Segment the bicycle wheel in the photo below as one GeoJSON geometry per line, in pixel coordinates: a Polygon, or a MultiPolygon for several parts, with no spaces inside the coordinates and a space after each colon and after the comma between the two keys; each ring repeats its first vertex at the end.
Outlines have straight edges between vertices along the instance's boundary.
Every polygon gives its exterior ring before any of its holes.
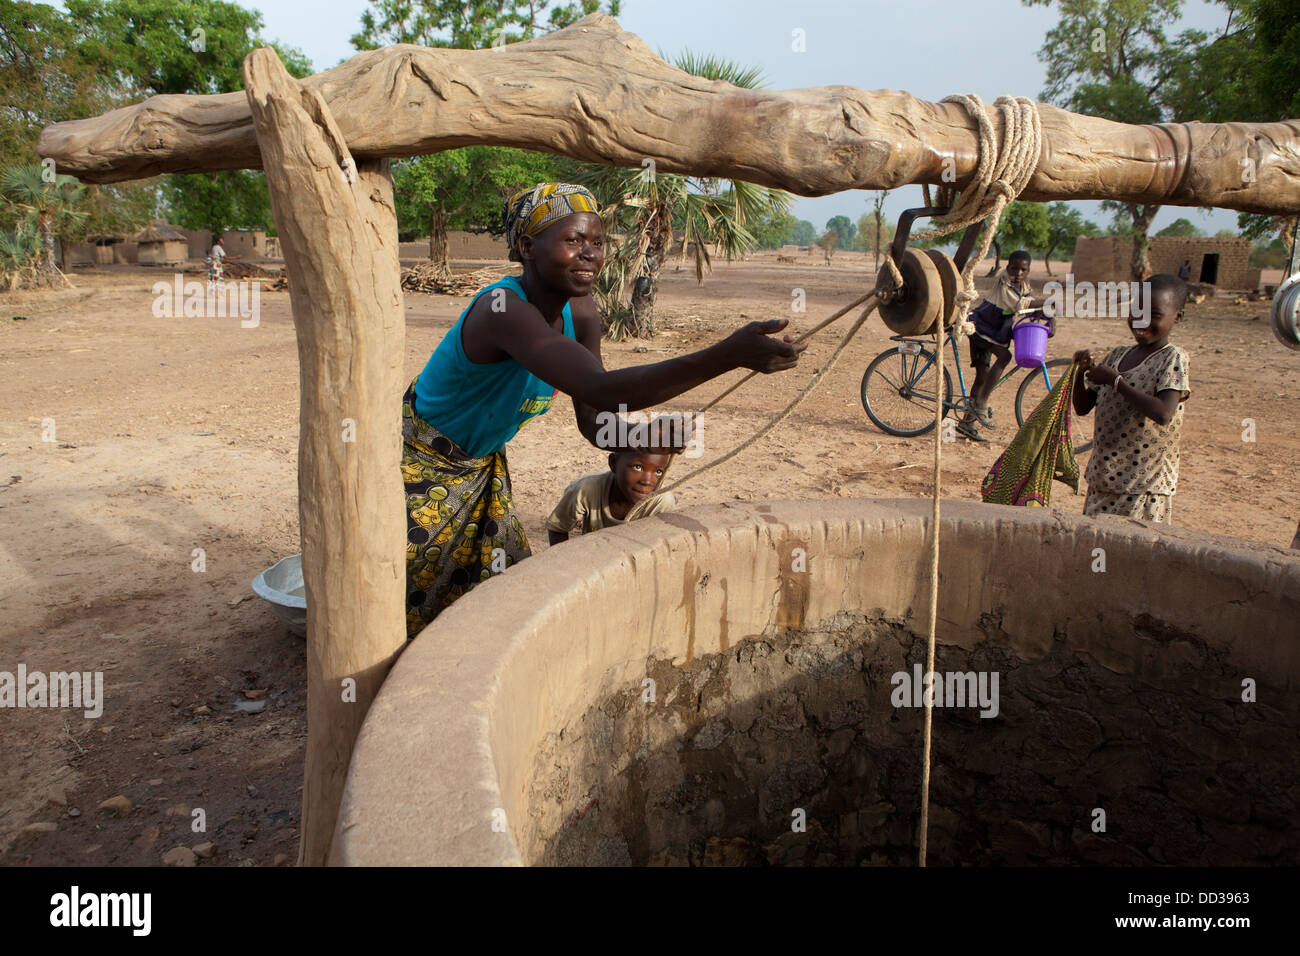
{"type": "MultiPolygon", "coordinates": [[[[872,422],[888,434],[903,437],[915,437],[931,431],[935,425],[933,351],[921,348],[918,354],[900,352],[895,348],[881,353],[869,364],[862,380],[861,391],[862,404],[872,422]]],[[[953,389],[950,375],[945,365],[943,371],[945,407],[951,405],[953,389]]]]}
{"type": "MultiPolygon", "coordinates": [[[[1049,393],[1041,371],[1037,369],[1030,369],[1020,385],[1016,397],[1016,413],[1017,423],[1021,425],[1032,414],[1039,404],[1049,393]]],[[[1071,414],[1071,428],[1074,450],[1077,456],[1088,452],[1092,447],[1092,435],[1093,421],[1092,416],[1079,416],[1071,414]]],[[[1071,364],[1071,360],[1062,358],[1051,360],[1045,363],[1054,386],[1071,364]]]]}

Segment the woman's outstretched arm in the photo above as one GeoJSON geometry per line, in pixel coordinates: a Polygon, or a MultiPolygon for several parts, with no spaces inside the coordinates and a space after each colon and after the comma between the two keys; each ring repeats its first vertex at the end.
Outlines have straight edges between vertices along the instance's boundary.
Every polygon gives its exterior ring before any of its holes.
{"type": "Polygon", "coordinates": [[[787,319],[749,323],[714,345],[686,355],[651,364],[610,371],[605,369],[598,354],[590,350],[591,324],[594,318],[598,338],[599,319],[589,298],[570,301],[580,339],[585,331],[589,344],[578,343],[550,327],[536,307],[509,292],[502,312],[491,313],[486,296],[477,302],[465,323],[476,321],[473,338],[509,356],[544,381],[596,412],[639,409],[662,403],[730,370],[743,367],[767,373],[794,368],[806,346],[773,337],[787,325],[787,319]]]}

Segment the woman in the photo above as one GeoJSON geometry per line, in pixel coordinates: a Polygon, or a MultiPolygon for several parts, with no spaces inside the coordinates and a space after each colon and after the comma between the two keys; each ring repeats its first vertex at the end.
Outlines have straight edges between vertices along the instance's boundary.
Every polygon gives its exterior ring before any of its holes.
{"type": "Polygon", "coordinates": [[[403,473],[407,502],[407,631],[410,638],[471,587],[531,554],[525,534],[513,507],[505,446],[523,424],[548,410],[557,391],[573,397],[578,430],[595,446],[598,414],[620,408],[637,411],[666,401],[741,366],[767,373],[793,368],[805,346],[771,337],[787,325],[787,320],[750,323],[713,346],[684,356],[644,366],[607,371],[600,360],[601,321],[590,293],[604,259],[603,231],[596,200],[585,188],[568,184],[543,183],[515,194],[507,203],[503,214],[510,259],[524,263],[522,276],[504,278],[480,291],[439,345],[403,399],[403,473]]]}

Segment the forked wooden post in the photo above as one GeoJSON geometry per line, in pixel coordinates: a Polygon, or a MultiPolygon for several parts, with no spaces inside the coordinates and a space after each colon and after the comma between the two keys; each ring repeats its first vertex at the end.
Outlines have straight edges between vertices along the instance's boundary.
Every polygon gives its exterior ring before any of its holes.
{"type": "Polygon", "coordinates": [[[304,577],[307,597],[308,728],[299,863],[325,864],[354,740],[388,670],[404,644],[405,522],[402,506],[400,415],[404,321],[391,176],[387,159],[363,161],[358,169],[321,95],[289,76],[274,50],[262,48],[245,57],[243,76],[287,269],[299,355],[300,393],[299,508],[304,577]]]}

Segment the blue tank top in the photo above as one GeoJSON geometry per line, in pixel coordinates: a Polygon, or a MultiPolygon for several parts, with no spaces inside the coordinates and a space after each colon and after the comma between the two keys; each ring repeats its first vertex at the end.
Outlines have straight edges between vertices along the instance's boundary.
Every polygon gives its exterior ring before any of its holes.
{"type": "MultiPolygon", "coordinates": [[[[525,291],[516,277],[510,275],[480,290],[436,348],[415,384],[415,411],[424,420],[453,441],[470,456],[481,457],[500,451],[525,423],[550,409],[556,390],[509,357],[493,363],[474,363],[467,358],[462,345],[461,334],[465,318],[479,297],[499,287],[510,290],[527,302],[525,291]]],[[[566,303],[563,309],[563,335],[576,340],[570,305],[566,303]]]]}

